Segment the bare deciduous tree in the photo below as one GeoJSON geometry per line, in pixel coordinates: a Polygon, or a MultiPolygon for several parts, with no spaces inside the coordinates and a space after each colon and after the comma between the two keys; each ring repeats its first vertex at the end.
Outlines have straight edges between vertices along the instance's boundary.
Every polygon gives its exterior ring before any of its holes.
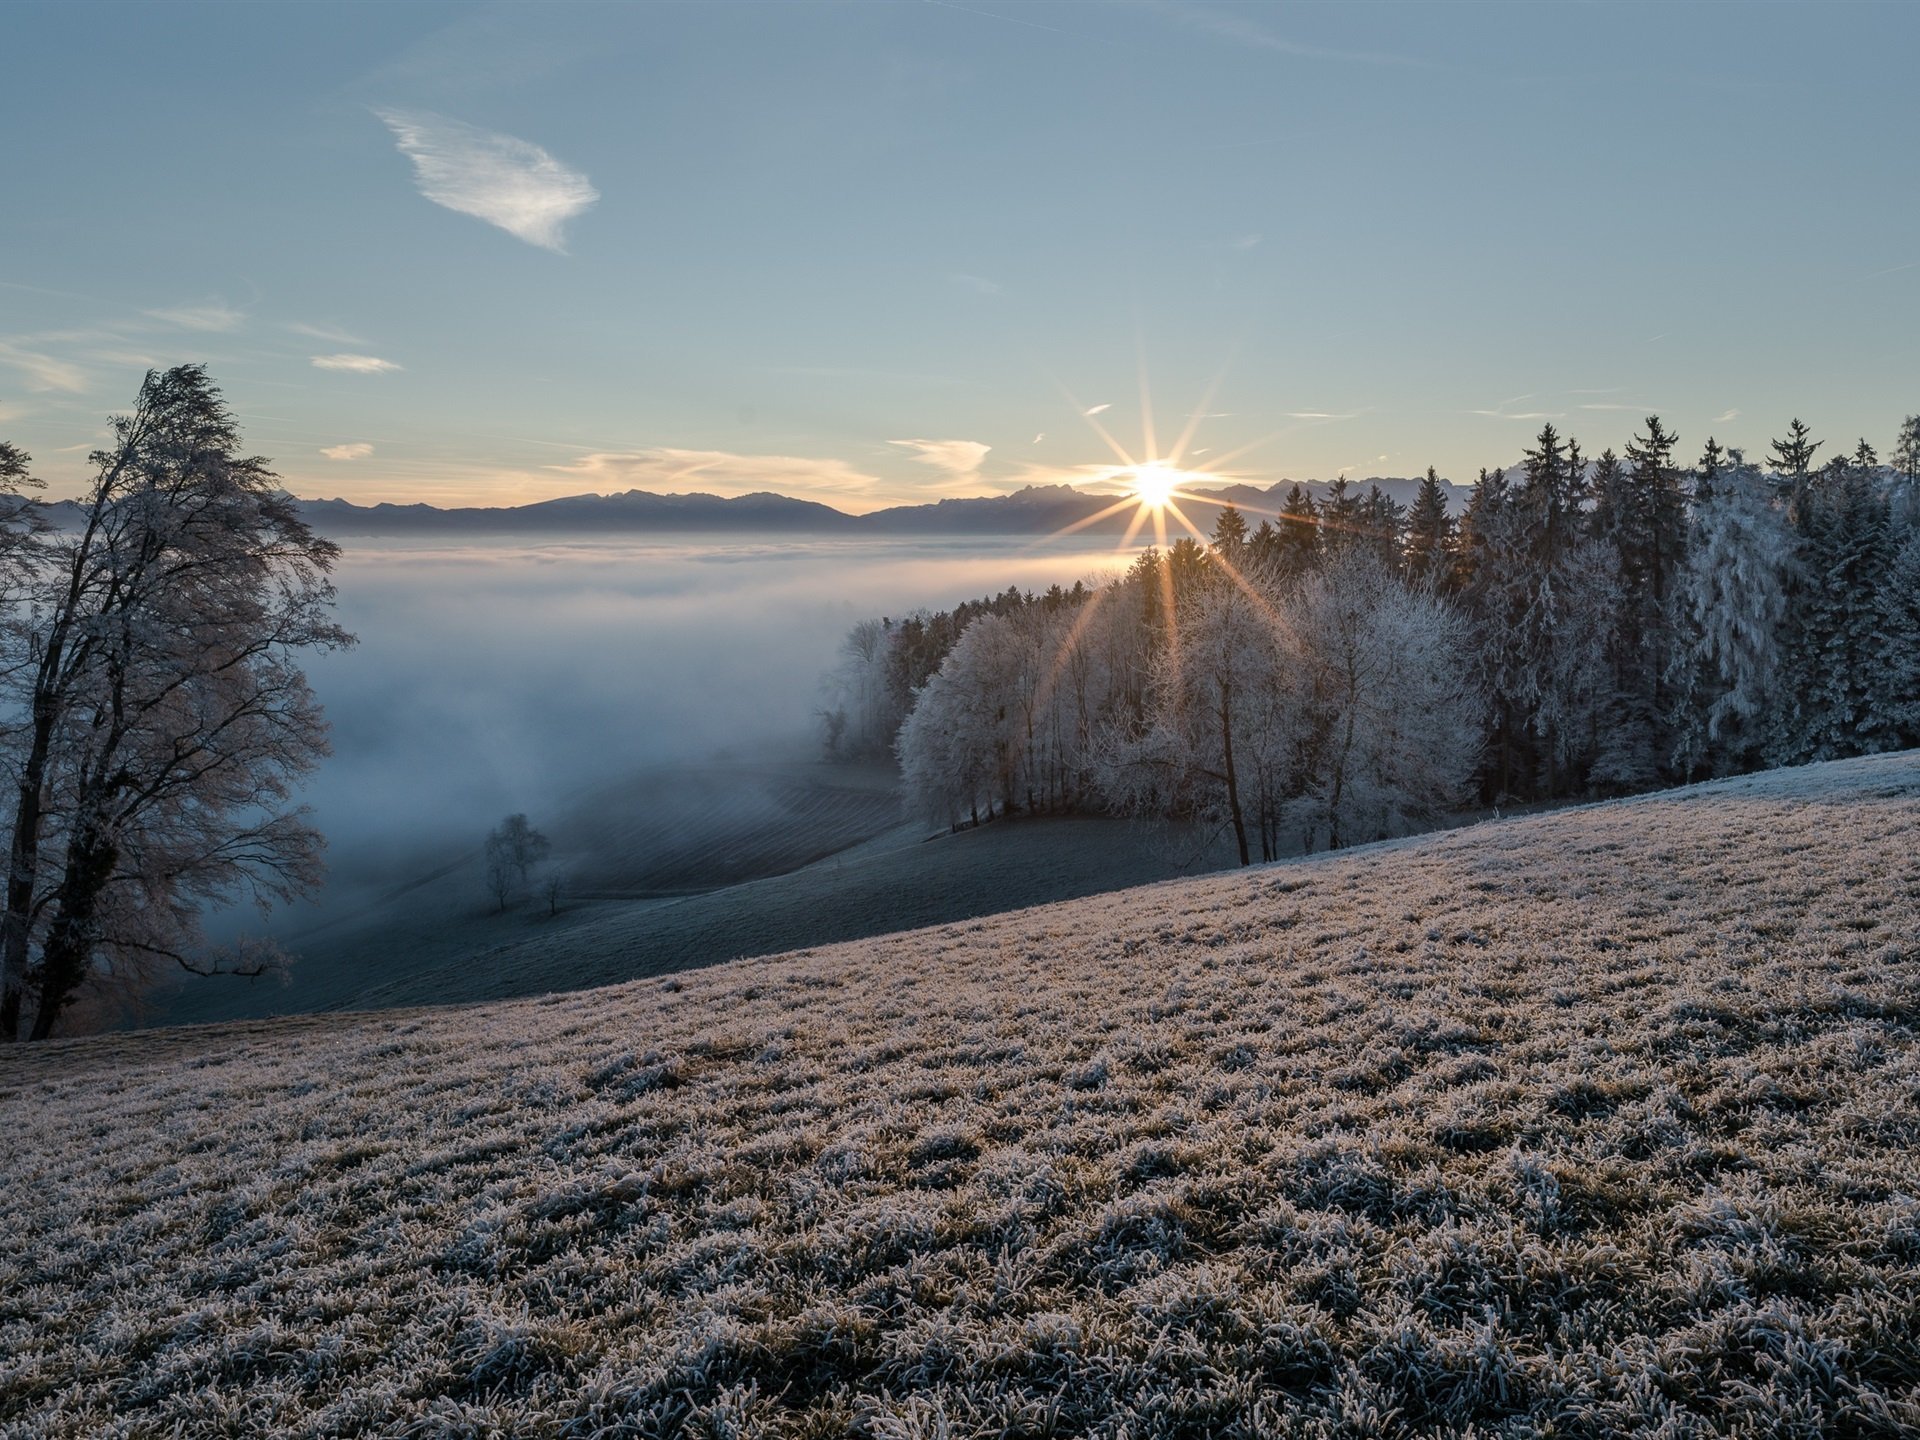
{"type": "Polygon", "coordinates": [[[96,478],[74,527],[7,554],[10,618],[25,632],[29,662],[11,673],[10,760],[16,790],[0,948],[0,1038],[14,1039],[30,1013],[30,1038],[44,1038],[88,989],[137,990],[166,966],[255,974],[278,962],[277,951],[250,945],[219,955],[206,948],[198,920],[202,906],[249,897],[263,907],[309,892],[319,881],[322,838],[289,803],[293,788],[326,752],[324,721],[295,656],[353,643],[332,618],[334,545],[313,535],[262,459],[243,456],[232,414],[200,365],[147,373],[132,411],[113,420],[113,445],[92,455],[96,478]]]}
{"type": "Polygon", "coordinates": [[[484,850],[488,891],[494,896],[498,910],[504,911],[514,895],[528,885],[534,872],[548,857],[551,847],[547,837],[533,827],[524,812],[510,815],[488,836],[484,850]]]}

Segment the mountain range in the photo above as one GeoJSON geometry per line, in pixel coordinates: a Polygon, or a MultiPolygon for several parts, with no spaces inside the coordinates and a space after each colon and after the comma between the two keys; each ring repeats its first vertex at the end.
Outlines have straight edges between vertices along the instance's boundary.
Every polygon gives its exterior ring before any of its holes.
{"type": "MultiPolygon", "coordinates": [[[[320,532],[334,536],[491,535],[574,533],[704,533],[737,532],[859,536],[1052,534],[1078,525],[1078,534],[1123,535],[1133,518],[1132,506],[1094,520],[1122,496],[1116,491],[1092,491],[1065,485],[1030,486],[1006,495],[943,499],[933,503],[897,506],[857,515],[817,502],[762,491],[728,498],[705,493],[663,494],[639,490],[604,495],[584,494],[516,506],[443,508],[425,504],[358,504],[339,498],[300,501],[307,520],[320,532]]],[[[1200,498],[1183,506],[1197,527],[1209,531],[1218,506],[1234,504],[1255,526],[1261,518],[1278,512],[1292,480],[1263,487],[1244,483],[1182,492],[1200,498]]],[[[1389,476],[1352,483],[1359,495],[1373,484],[1403,506],[1412,502],[1419,480],[1389,476]]],[[[1467,489],[1444,483],[1452,509],[1463,507],[1467,489]]],[[[1318,500],[1331,488],[1331,481],[1301,481],[1318,500]]]]}

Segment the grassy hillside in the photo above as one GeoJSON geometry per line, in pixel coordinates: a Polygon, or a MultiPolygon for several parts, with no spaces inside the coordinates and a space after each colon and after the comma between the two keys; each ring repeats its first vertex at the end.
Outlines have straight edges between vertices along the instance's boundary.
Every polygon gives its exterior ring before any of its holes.
{"type": "Polygon", "coordinates": [[[0,1185],[0,1423],[16,1434],[748,1436],[1914,1434],[1920,1413],[1920,758],[1905,754],[1713,785],[544,1000],[117,1036],[0,1054],[0,1102],[10,1123],[0,1185]]]}
{"type": "Polygon", "coordinates": [[[423,857],[410,880],[286,942],[299,956],[288,981],[188,980],[152,1017],[164,1023],[198,1023],[299,1013],[511,998],[608,984],[746,956],[760,956],[982,915],[1227,866],[1233,858],[1225,835],[1209,845],[1185,830],[1150,828],[1106,816],[1023,819],[930,838],[925,824],[903,824],[893,772],[816,764],[650,773],[595,797],[554,827],[554,841],[580,878],[555,916],[537,898],[499,915],[482,887],[479,852],[423,857]]]}

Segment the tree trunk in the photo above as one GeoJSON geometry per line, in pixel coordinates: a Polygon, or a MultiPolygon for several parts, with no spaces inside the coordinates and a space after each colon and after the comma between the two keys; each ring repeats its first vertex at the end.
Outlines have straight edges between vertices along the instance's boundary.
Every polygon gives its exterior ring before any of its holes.
{"type": "MultiPolygon", "coordinates": [[[[32,922],[33,894],[38,875],[45,778],[53,733],[64,707],[62,671],[70,659],[67,647],[86,587],[86,577],[106,503],[127,464],[134,442],[124,443],[115,463],[95,487],[85,528],[71,555],[65,589],[54,611],[36,672],[32,713],[32,737],[20,772],[6,889],[4,917],[0,917],[0,1044],[18,1040],[25,991],[32,922]]],[[[83,652],[87,643],[83,635],[77,649],[83,652]]]]}
{"type": "Polygon", "coordinates": [[[1340,809],[1354,735],[1357,700],[1357,685],[1349,671],[1349,683],[1343,736],[1329,797],[1328,823],[1329,827],[1328,847],[1329,851],[1343,848],[1340,824],[1340,809]]]}
{"type": "Polygon", "coordinates": [[[15,1041],[19,1036],[30,934],[30,913],[37,870],[41,814],[41,776],[44,770],[44,748],[37,745],[38,763],[30,756],[20,784],[9,865],[4,919],[0,921],[0,1042],[15,1041]]]}
{"type": "Polygon", "coordinates": [[[1249,845],[1244,817],[1240,799],[1231,739],[1231,687],[1222,685],[1219,711],[1228,802],[1238,848],[1239,862],[1244,867],[1250,863],[1249,845]]]}
{"type": "MultiPolygon", "coordinates": [[[[0,919],[0,1043],[18,1039],[25,993],[35,885],[38,877],[45,779],[52,734],[59,707],[43,681],[36,689],[32,740],[20,774],[6,888],[4,917],[0,919]]],[[[58,666],[63,635],[58,631],[42,667],[43,676],[50,676],[58,666]]]]}
{"type": "Polygon", "coordinates": [[[93,837],[79,835],[69,847],[57,914],[50,926],[42,955],[42,982],[30,1039],[38,1042],[49,1037],[58,1018],[84,982],[93,951],[99,901],[118,860],[116,846],[93,837]]]}

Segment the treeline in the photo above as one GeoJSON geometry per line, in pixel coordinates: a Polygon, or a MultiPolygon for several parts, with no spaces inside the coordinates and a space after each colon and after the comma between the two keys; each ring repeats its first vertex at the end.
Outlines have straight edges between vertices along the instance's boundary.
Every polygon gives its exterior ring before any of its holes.
{"type": "Polygon", "coordinates": [[[946,612],[858,626],[835,673],[832,735],[843,753],[881,753],[890,739],[914,804],[931,818],[956,825],[1021,810],[1100,810],[1215,821],[1234,832],[1243,860],[1379,838],[1416,828],[1475,798],[1491,804],[1609,795],[1697,778],[1920,744],[1920,417],[1905,421],[1890,466],[1866,443],[1818,464],[1820,445],[1796,419],[1762,466],[1711,441],[1691,467],[1675,463],[1676,438],[1653,416],[1621,453],[1588,458],[1549,424],[1516,468],[1483,471],[1458,517],[1431,469],[1411,507],[1339,486],[1317,504],[1301,487],[1253,531],[1231,506],[1220,511],[1210,544],[1184,538],[1101,587],[1005,594],[946,612]]]}

